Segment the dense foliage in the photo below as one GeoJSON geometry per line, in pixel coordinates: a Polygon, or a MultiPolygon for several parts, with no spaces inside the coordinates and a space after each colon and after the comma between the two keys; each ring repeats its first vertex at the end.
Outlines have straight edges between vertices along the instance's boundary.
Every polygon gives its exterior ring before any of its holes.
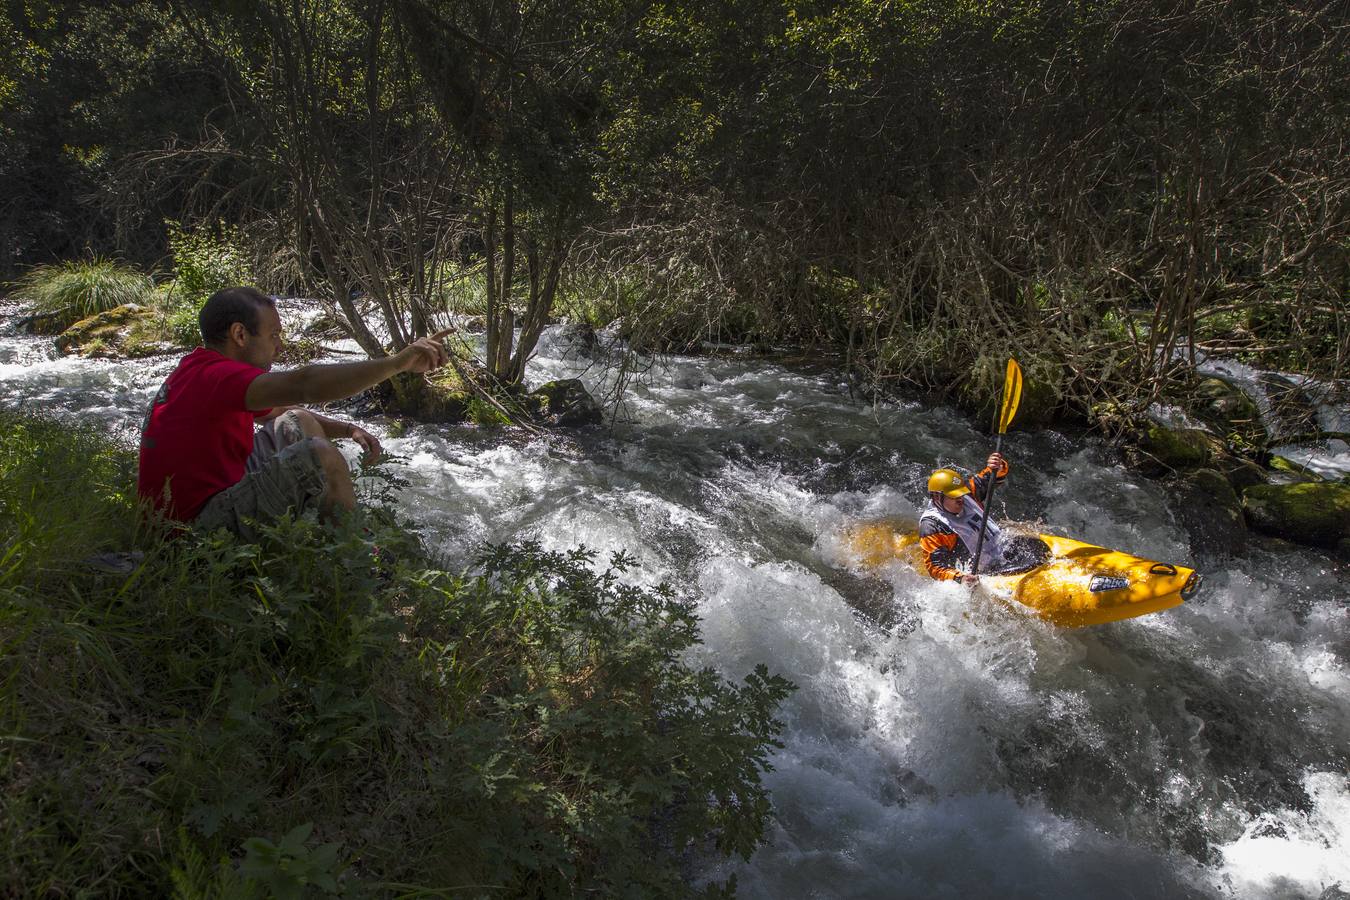
{"type": "Polygon", "coordinates": [[[809,342],[835,348],[876,384],[897,380],[982,397],[1009,352],[1033,369],[1051,404],[1079,411],[1137,409],[1156,398],[1198,349],[1325,376],[1343,375],[1350,355],[1347,309],[1350,87],[1342,72],[1348,42],[1338,3],[1247,0],[1240,2],[935,3],[912,0],[766,3],[386,0],[222,5],[184,0],[123,0],[116,4],[10,4],[0,16],[13,45],[0,73],[0,133],[13,150],[0,164],[19,189],[5,202],[3,267],[14,269],[83,247],[135,256],[162,236],[163,219],[237,222],[255,245],[272,287],[327,296],[354,338],[374,356],[432,328],[468,273],[488,324],[487,370],[507,382],[518,381],[540,327],[559,301],[594,318],[623,318],[625,336],[647,346],[687,346],[700,339],[809,342]],[[147,101],[173,84],[174,103],[147,101]]]}
{"type": "Polygon", "coordinates": [[[189,897],[401,894],[559,896],[588,892],[673,896],[690,894],[691,862],[704,855],[751,853],[761,838],[770,808],[760,777],[779,726],[772,713],[791,686],[760,669],[738,686],[686,662],[697,633],[692,607],[666,590],[638,588],[624,581],[625,559],[598,573],[588,552],[549,553],[532,546],[489,548],[471,574],[440,571],[383,511],[334,532],[306,520],[281,522],[256,546],[225,537],[167,539],[137,525],[130,456],[93,430],[5,412],[0,419],[0,781],[6,812],[0,819],[0,893],[29,896],[98,893],[189,897]],[[110,573],[83,564],[92,553],[136,545],[145,553],[130,572],[110,573]]]}

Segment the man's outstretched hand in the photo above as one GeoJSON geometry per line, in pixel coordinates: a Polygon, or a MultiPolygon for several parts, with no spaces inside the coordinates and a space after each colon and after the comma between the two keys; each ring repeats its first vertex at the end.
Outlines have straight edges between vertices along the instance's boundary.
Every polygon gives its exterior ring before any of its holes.
{"type": "Polygon", "coordinates": [[[435,370],[446,364],[448,360],[448,352],[442,343],[445,337],[453,333],[455,328],[447,328],[427,337],[419,338],[399,352],[398,356],[404,364],[404,371],[419,373],[423,373],[435,370]]]}
{"type": "Polygon", "coordinates": [[[379,441],[375,436],[356,425],[352,425],[350,436],[363,450],[362,461],[363,465],[372,465],[378,461],[382,454],[382,447],[379,441]]]}

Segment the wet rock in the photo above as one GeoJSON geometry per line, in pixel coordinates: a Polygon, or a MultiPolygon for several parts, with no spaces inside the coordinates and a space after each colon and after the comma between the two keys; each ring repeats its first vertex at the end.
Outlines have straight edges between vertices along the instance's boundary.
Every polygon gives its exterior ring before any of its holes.
{"type": "Polygon", "coordinates": [[[1200,429],[1186,428],[1175,428],[1153,423],[1138,438],[1136,451],[1130,454],[1131,461],[1148,474],[1161,474],[1165,472],[1191,469],[1206,466],[1222,451],[1222,445],[1214,436],[1200,429]]]}
{"type": "Polygon", "coordinates": [[[538,415],[553,424],[571,426],[599,424],[602,420],[602,409],[578,379],[560,379],[543,384],[528,395],[532,406],[538,415]]]}
{"type": "Polygon", "coordinates": [[[1236,492],[1224,474],[1213,469],[1203,468],[1183,474],[1171,482],[1174,511],[1188,534],[1193,552],[1198,555],[1234,556],[1242,554],[1246,548],[1247,531],[1242,504],[1236,492]]]}
{"type": "Polygon", "coordinates": [[[36,312],[18,319],[15,325],[18,329],[34,335],[53,336],[60,334],[71,321],[72,315],[69,308],[50,312],[36,312]]]}
{"type": "Polygon", "coordinates": [[[78,321],[56,337],[54,342],[58,351],[64,354],[78,353],[89,358],[138,358],[173,351],[174,345],[158,340],[154,325],[154,314],[150,309],[134,304],[125,304],[78,321]]]}
{"type": "Polygon", "coordinates": [[[1265,469],[1253,462],[1242,457],[1229,454],[1225,454],[1215,461],[1215,468],[1221,472],[1239,495],[1252,486],[1266,483],[1268,479],[1265,469]]]}
{"type": "Polygon", "coordinates": [[[1333,549],[1350,536],[1350,486],[1336,483],[1305,483],[1256,485],[1250,488],[1243,494],[1243,507],[1248,521],[1253,529],[1299,543],[1333,549]]]}
{"type": "Polygon", "coordinates": [[[566,348],[566,354],[587,358],[593,358],[599,346],[599,341],[596,330],[589,322],[572,322],[561,325],[558,330],[556,340],[566,348]]]}
{"type": "Polygon", "coordinates": [[[1229,441],[1242,448],[1260,450],[1266,446],[1268,438],[1256,402],[1237,386],[1217,377],[1208,377],[1200,379],[1193,388],[1191,406],[1195,415],[1229,441]]]}

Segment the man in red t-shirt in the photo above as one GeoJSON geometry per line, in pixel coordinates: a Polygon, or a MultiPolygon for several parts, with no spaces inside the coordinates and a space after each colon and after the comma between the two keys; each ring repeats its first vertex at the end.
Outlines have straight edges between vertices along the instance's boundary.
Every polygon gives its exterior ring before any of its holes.
{"type": "Polygon", "coordinates": [[[276,374],[270,371],[281,346],[282,327],[273,299],[252,288],[236,287],[215,292],[198,315],[204,345],[184,358],[158,391],[147,417],[141,441],[138,492],[172,521],[192,522],[207,531],[223,526],[249,539],[257,536],[249,523],[315,507],[324,518],[355,507],[355,497],[348,464],[331,441],[352,437],[372,463],[382,452],[377,438],[360,428],[294,406],[303,403],[323,403],[347,398],[400,372],[430,372],[448,360],[442,342],[449,330],[416,341],[392,356],[352,363],[306,366],[276,374]]]}

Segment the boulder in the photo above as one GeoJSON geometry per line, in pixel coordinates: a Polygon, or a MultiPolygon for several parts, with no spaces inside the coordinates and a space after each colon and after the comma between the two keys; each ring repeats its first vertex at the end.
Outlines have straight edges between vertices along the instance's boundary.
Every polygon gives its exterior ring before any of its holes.
{"type": "MultiPolygon", "coordinates": [[[[1014,418],[1018,428],[1028,428],[1052,424],[1062,419],[1065,409],[1062,395],[1065,378],[1064,366],[1056,362],[1039,358],[1020,361],[1023,374],[1022,391],[1014,418]]],[[[992,386],[965,381],[957,395],[958,404],[974,416],[977,422],[991,424],[1002,403],[1002,395],[1006,358],[1000,358],[992,386]]],[[[943,377],[939,375],[936,380],[940,383],[943,377]]],[[[963,376],[954,375],[958,380],[963,376]]]]}
{"type": "Polygon", "coordinates": [[[588,393],[579,379],[562,379],[548,382],[538,387],[528,395],[531,405],[538,416],[555,425],[575,426],[599,424],[603,418],[601,408],[594,398],[588,393]]]}
{"type": "Polygon", "coordinates": [[[410,416],[420,421],[444,424],[455,424],[467,420],[472,402],[472,394],[456,380],[429,380],[419,375],[403,373],[385,381],[371,390],[378,399],[383,412],[410,416]]]}
{"type": "Polygon", "coordinates": [[[64,354],[78,353],[83,356],[97,358],[133,358],[157,355],[175,350],[173,344],[158,340],[154,314],[150,309],[134,304],[126,304],[91,316],[74,323],[57,337],[54,342],[58,351],[64,354]]]}
{"type": "Polygon", "coordinates": [[[469,418],[474,405],[475,396],[469,390],[437,390],[428,392],[420,411],[423,421],[451,424],[460,423],[469,418]]]}
{"type": "Polygon", "coordinates": [[[1199,380],[1193,388],[1191,403],[1194,414],[1228,441],[1243,449],[1261,450],[1266,446],[1268,438],[1256,402],[1240,388],[1220,378],[1206,377],[1199,380]]]}
{"type": "Polygon", "coordinates": [[[1333,549],[1350,537],[1350,486],[1331,482],[1303,482],[1305,483],[1257,485],[1247,489],[1243,496],[1243,507],[1248,521],[1253,529],[1299,543],[1333,549]]]}
{"type": "Polygon", "coordinates": [[[42,336],[57,336],[70,324],[72,317],[71,310],[67,308],[51,312],[36,312],[18,319],[16,323],[17,328],[30,334],[42,336]]]}
{"type": "Polygon", "coordinates": [[[1181,475],[1170,483],[1174,509],[1178,519],[1189,535],[1192,551],[1198,555],[1238,555],[1245,552],[1247,533],[1241,501],[1227,478],[1220,472],[1213,469],[1201,468],[1181,475]]]}
{"type": "Polygon", "coordinates": [[[1217,470],[1221,472],[1239,495],[1251,486],[1266,483],[1268,479],[1265,469],[1259,465],[1242,457],[1230,454],[1223,454],[1220,458],[1216,459],[1214,465],[1217,470]]]}
{"type": "Polygon", "coordinates": [[[1174,428],[1151,422],[1137,440],[1137,453],[1131,455],[1132,461],[1148,473],[1153,474],[1197,468],[1209,465],[1222,451],[1222,445],[1214,436],[1200,429],[1188,428],[1174,428]]]}

